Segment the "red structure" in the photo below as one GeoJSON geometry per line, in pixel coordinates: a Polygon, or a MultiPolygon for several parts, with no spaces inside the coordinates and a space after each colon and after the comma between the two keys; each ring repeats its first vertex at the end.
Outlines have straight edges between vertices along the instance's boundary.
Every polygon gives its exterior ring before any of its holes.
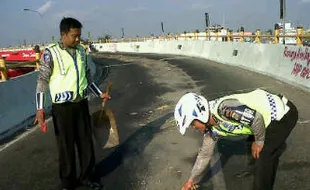
{"type": "Polygon", "coordinates": [[[17,62],[32,61],[36,59],[35,52],[34,50],[11,50],[7,51],[2,51],[0,52],[0,56],[6,59],[7,63],[8,62],[12,61],[17,62]]]}
{"type": "MultiPolygon", "coordinates": [[[[10,50],[0,51],[0,56],[4,58],[8,65],[11,62],[21,62],[32,61],[36,60],[36,55],[35,50],[31,49],[26,49],[22,50],[10,50]]],[[[9,78],[13,78],[33,71],[36,69],[33,67],[17,67],[19,68],[9,69],[8,70],[8,74],[7,72],[9,78]]]]}

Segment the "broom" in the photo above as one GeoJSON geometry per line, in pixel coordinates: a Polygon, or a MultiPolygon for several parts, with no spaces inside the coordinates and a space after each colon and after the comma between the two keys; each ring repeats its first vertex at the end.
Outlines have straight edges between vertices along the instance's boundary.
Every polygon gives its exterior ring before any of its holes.
{"type": "MultiPolygon", "coordinates": [[[[102,103],[101,108],[99,111],[95,112],[92,114],[92,118],[94,126],[94,135],[97,142],[100,147],[105,148],[109,148],[114,147],[119,145],[119,137],[118,130],[114,115],[111,109],[105,107],[107,99],[104,99],[102,103]]],[[[109,82],[107,86],[106,93],[109,97],[111,91],[112,85],[113,84],[109,82]]]]}

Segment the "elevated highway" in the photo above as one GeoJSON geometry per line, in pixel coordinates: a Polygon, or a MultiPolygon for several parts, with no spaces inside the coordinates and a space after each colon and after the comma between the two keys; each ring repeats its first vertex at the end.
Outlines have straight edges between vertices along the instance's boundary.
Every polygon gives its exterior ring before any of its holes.
{"type": "MultiPolygon", "coordinates": [[[[275,190],[310,189],[309,174],[309,162],[308,145],[310,141],[309,114],[310,108],[307,104],[310,100],[309,92],[297,87],[273,78],[237,67],[217,63],[206,59],[189,57],[181,55],[129,54],[116,54],[98,53],[92,57],[98,69],[96,76],[98,80],[105,78],[100,87],[105,88],[106,81],[113,80],[112,100],[108,103],[115,113],[120,132],[121,145],[115,149],[106,149],[96,146],[97,168],[97,173],[102,179],[105,189],[149,190],[166,189],[179,189],[189,175],[191,167],[201,143],[202,134],[189,130],[186,136],[182,136],[177,132],[173,118],[173,109],[176,102],[183,93],[189,91],[198,92],[212,99],[226,94],[249,91],[258,87],[283,93],[297,105],[300,114],[298,124],[288,140],[286,150],[281,159],[275,186],[275,190]],[[109,65],[109,72],[102,67],[109,65]]],[[[56,189],[58,184],[57,154],[53,132],[53,125],[50,120],[47,134],[43,134],[40,130],[33,128],[2,147],[0,154],[0,189],[21,190],[49,190],[56,189]]],[[[252,182],[252,177],[244,178],[237,178],[233,175],[242,169],[246,163],[244,138],[239,138],[231,141],[223,140],[218,144],[216,153],[211,162],[212,167],[207,173],[201,184],[202,189],[231,190],[247,190],[251,188],[252,182]]],[[[93,99],[90,103],[91,112],[97,110],[101,102],[97,99],[93,99]]]]}

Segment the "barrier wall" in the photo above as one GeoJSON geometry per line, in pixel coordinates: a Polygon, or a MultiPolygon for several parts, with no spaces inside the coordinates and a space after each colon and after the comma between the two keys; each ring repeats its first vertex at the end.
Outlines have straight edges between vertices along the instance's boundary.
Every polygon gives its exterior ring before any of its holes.
{"type": "MultiPolygon", "coordinates": [[[[22,128],[26,127],[28,125],[32,125],[33,120],[36,113],[35,97],[37,81],[38,73],[39,72],[35,71],[9,80],[4,82],[0,82],[0,140],[9,136],[22,128]]],[[[93,78],[97,67],[92,61],[90,56],[88,57],[89,63],[89,67],[93,78]]],[[[51,100],[48,94],[45,104],[47,109],[51,104],[51,100]]]]}
{"type": "Polygon", "coordinates": [[[203,58],[225,64],[243,67],[244,68],[271,76],[294,85],[310,90],[310,85],[309,81],[310,77],[310,70],[309,66],[310,62],[310,50],[308,47],[294,46],[287,46],[279,44],[261,44],[238,42],[222,42],[210,41],[192,40],[176,41],[178,40],[164,41],[157,40],[151,41],[143,42],[119,43],[98,43],[93,46],[100,52],[117,52],[140,53],[170,54],[177,55],[182,55],[203,58]]]}
{"type": "Polygon", "coordinates": [[[19,77],[0,83],[0,95],[1,99],[0,108],[0,130],[3,136],[7,132],[15,132],[15,130],[10,130],[14,128],[18,128],[18,125],[31,116],[35,114],[35,101],[34,103],[35,93],[36,83],[35,83],[37,76],[37,72],[33,72],[20,77],[19,77]]]}

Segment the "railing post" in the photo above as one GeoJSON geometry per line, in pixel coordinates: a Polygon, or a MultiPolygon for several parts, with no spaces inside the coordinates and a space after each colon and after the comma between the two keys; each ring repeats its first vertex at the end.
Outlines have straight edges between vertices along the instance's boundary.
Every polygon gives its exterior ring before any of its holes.
{"type": "Polygon", "coordinates": [[[39,70],[40,68],[40,52],[35,54],[37,62],[36,60],[36,69],[39,70]]]}
{"type": "Polygon", "coordinates": [[[229,30],[227,30],[227,41],[230,42],[231,40],[231,31],[229,30]]]}
{"type": "Polygon", "coordinates": [[[1,75],[1,79],[4,81],[8,80],[8,76],[7,71],[6,63],[4,58],[0,57],[0,66],[1,70],[0,71],[1,75]]]}
{"type": "Polygon", "coordinates": [[[279,43],[279,25],[277,24],[275,24],[275,30],[274,39],[274,43],[277,44],[279,43]]]}
{"type": "Polygon", "coordinates": [[[301,26],[297,27],[297,44],[298,46],[302,46],[303,44],[302,34],[303,32],[303,28],[304,27],[301,26]]]}
{"type": "Polygon", "coordinates": [[[39,70],[40,66],[40,48],[37,44],[34,49],[37,62],[36,60],[36,70],[39,70]]]}
{"type": "Polygon", "coordinates": [[[240,32],[241,30],[241,35],[240,42],[244,42],[244,27],[241,27],[240,32]]]}
{"type": "Polygon", "coordinates": [[[260,34],[260,29],[257,29],[256,32],[256,38],[255,39],[256,43],[259,43],[257,44],[261,43],[260,34]]]}

